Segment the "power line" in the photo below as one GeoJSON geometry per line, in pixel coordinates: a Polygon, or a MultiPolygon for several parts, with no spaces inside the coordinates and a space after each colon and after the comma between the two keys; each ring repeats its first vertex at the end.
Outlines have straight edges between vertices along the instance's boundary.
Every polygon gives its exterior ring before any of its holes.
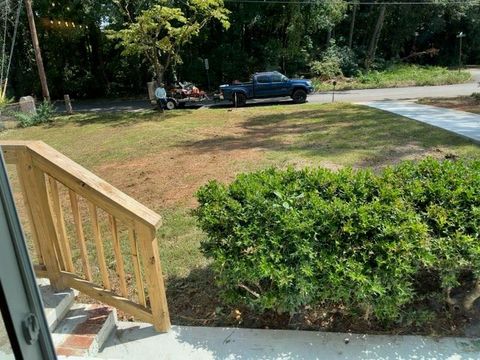
{"type": "MultiPolygon", "coordinates": [[[[453,1],[443,2],[429,0],[420,2],[421,1],[416,2],[400,1],[388,2],[382,1],[378,2],[372,1],[359,1],[359,2],[348,0],[342,2],[353,5],[452,5],[480,5],[480,0],[453,1]]],[[[302,4],[311,5],[331,2],[333,0],[224,0],[224,2],[233,3],[247,3],[280,4],[302,4]]]]}

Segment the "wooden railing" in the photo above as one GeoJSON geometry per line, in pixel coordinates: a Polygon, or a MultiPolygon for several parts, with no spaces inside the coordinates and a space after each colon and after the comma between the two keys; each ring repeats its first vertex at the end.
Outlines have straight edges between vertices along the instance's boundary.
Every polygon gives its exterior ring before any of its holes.
{"type": "Polygon", "coordinates": [[[16,165],[10,172],[17,172],[16,183],[23,198],[23,212],[29,224],[30,236],[37,275],[49,278],[53,287],[58,290],[71,287],[99,301],[115,307],[141,321],[152,323],[158,331],[166,331],[171,327],[156,237],[156,231],[161,224],[160,216],[44,143],[36,141],[0,141],[6,163],[16,165]]]}

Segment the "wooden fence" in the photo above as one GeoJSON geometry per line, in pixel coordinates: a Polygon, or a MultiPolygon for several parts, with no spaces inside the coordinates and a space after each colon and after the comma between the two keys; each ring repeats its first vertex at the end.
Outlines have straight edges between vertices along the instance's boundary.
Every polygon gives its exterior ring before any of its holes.
{"type": "Polygon", "coordinates": [[[58,290],[71,287],[99,301],[117,308],[141,321],[152,323],[158,331],[168,331],[170,322],[156,236],[156,231],[161,224],[160,216],[44,143],[36,141],[0,141],[6,163],[15,165],[17,186],[23,199],[23,212],[28,222],[36,273],[40,276],[49,278],[53,287],[58,290]]]}

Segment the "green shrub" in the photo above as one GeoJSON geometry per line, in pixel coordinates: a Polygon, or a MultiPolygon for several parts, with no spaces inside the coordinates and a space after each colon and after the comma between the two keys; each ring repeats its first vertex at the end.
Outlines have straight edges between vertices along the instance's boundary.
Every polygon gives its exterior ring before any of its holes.
{"type": "Polygon", "coordinates": [[[14,114],[15,118],[19,121],[21,127],[28,127],[51,122],[55,113],[55,107],[49,101],[45,100],[38,106],[35,114],[30,114],[18,112],[14,114]]]}
{"type": "Polygon", "coordinates": [[[284,171],[272,169],[238,176],[228,187],[213,181],[198,191],[199,206],[196,213],[200,226],[209,237],[202,244],[203,253],[212,259],[225,300],[236,304],[242,303],[262,311],[295,312],[305,305],[315,306],[327,302],[339,304],[351,315],[359,314],[382,321],[398,321],[407,306],[417,300],[415,281],[421,271],[430,270],[441,274],[443,287],[449,288],[458,284],[458,275],[465,270],[480,270],[480,247],[475,240],[479,238],[480,200],[480,162],[473,163],[427,160],[417,164],[406,163],[377,175],[369,171],[289,170],[284,171]]]}
{"type": "MultiPolygon", "coordinates": [[[[372,70],[363,72],[357,71],[355,77],[346,81],[339,80],[336,87],[339,90],[377,88],[385,88],[407,86],[417,86],[438,85],[462,83],[471,80],[471,74],[467,71],[461,71],[461,72],[450,70],[446,68],[433,66],[425,66],[398,64],[389,67],[383,70],[372,70]]],[[[331,85],[327,83],[315,82],[316,91],[331,90],[331,85]]]]}
{"type": "Polygon", "coordinates": [[[358,70],[357,60],[353,51],[349,48],[345,46],[342,47],[337,45],[332,41],[327,49],[323,53],[320,61],[314,61],[310,63],[310,69],[313,75],[321,80],[328,80],[344,76],[352,76],[356,74],[358,70]]]}
{"type": "Polygon", "coordinates": [[[467,271],[474,271],[476,277],[480,277],[480,230],[480,162],[450,161],[439,162],[432,159],[428,159],[417,164],[406,162],[397,167],[386,170],[384,176],[389,183],[401,190],[403,198],[411,204],[428,227],[429,234],[432,239],[432,252],[433,266],[441,274],[442,286],[445,290],[459,285],[459,276],[467,271]]]}
{"type": "Polygon", "coordinates": [[[479,92],[475,92],[471,94],[471,97],[475,100],[473,101],[480,102],[480,94],[479,92]]]}
{"type": "Polygon", "coordinates": [[[314,61],[310,63],[310,68],[313,75],[321,80],[328,80],[333,79],[337,77],[342,77],[343,75],[339,62],[332,60],[324,60],[322,61],[314,61]]]}

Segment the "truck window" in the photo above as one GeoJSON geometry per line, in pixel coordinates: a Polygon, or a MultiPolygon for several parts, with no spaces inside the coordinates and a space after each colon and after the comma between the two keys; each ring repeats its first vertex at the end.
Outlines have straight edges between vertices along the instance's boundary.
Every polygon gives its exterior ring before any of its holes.
{"type": "Polygon", "coordinates": [[[272,82],[275,83],[282,82],[284,76],[280,74],[273,74],[272,77],[272,82]]]}
{"type": "Polygon", "coordinates": [[[268,83],[272,82],[270,80],[270,76],[264,75],[262,76],[257,76],[257,83],[268,83]]]}

